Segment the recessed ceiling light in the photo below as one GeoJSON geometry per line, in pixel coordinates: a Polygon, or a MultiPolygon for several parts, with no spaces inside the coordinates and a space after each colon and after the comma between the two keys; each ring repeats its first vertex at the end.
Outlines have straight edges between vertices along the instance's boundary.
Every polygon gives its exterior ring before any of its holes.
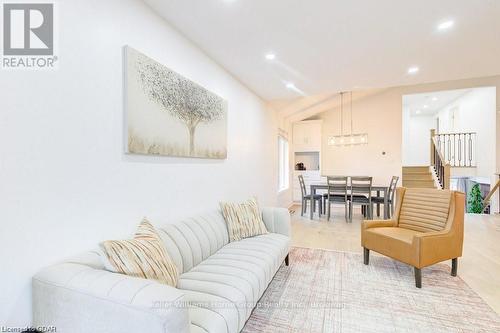
{"type": "Polygon", "coordinates": [[[436,101],[439,99],[436,97],[434,97],[433,96],[432,101],[436,101]]]}
{"type": "Polygon", "coordinates": [[[419,71],[419,67],[415,66],[411,66],[413,67],[408,68],[408,74],[415,74],[419,71]]]}
{"type": "Polygon", "coordinates": [[[417,111],[414,113],[419,114],[421,113],[421,110],[415,110],[417,111]]]}
{"type": "Polygon", "coordinates": [[[423,105],[423,108],[427,109],[429,106],[427,105],[423,105]]]}
{"type": "Polygon", "coordinates": [[[276,57],[277,56],[273,53],[269,53],[265,55],[265,58],[268,60],[274,60],[276,57]]]}
{"type": "Polygon", "coordinates": [[[453,27],[454,25],[454,21],[450,20],[446,21],[445,21],[439,24],[437,28],[441,31],[447,30],[453,27]]]}

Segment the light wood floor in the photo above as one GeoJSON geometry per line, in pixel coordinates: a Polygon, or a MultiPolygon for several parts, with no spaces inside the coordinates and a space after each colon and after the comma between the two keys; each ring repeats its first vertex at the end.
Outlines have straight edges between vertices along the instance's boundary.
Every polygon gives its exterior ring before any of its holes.
{"type": "MultiPolygon", "coordinates": [[[[464,247],[463,257],[459,259],[458,275],[493,308],[500,315],[500,215],[466,215],[465,222],[464,247]]],[[[300,212],[301,207],[297,205],[290,208],[296,212],[292,216],[292,246],[355,252],[363,253],[360,243],[360,227],[362,216],[359,210],[355,210],[352,223],[345,223],[343,207],[332,208],[332,216],[329,223],[323,215],[320,220],[316,214],[314,220],[309,220],[309,213],[301,217],[300,212]]]]}

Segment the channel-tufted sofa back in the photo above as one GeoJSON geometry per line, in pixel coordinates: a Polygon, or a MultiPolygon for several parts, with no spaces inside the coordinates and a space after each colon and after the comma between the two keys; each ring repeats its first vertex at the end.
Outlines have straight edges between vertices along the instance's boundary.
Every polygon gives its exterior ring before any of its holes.
{"type": "Polygon", "coordinates": [[[440,190],[421,188],[407,188],[404,192],[398,224],[399,227],[413,230],[423,232],[443,231],[445,228],[449,219],[449,213],[452,195],[452,192],[448,190],[440,190]]]}
{"type": "Polygon", "coordinates": [[[177,222],[160,226],[157,227],[167,250],[172,259],[181,273],[185,273],[213,254],[225,245],[229,243],[229,239],[227,227],[223,217],[219,210],[211,213],[177,222]]]}

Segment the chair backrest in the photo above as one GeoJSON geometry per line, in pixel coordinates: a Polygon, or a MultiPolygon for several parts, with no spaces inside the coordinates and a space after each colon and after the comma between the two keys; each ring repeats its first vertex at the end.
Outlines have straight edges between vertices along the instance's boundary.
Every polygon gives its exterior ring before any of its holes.
{"type": "Polygon", "coordinates": [[[453,192],[446,190],[441,190],[421,188],[407,188],[403,191],[401,204],[399,211],[398,226],[402,228],[423,232],[443,231],[447,224],[450,211],[450,205],[453,192]]]}
{"type": "Polygon", "coordinates": [[[360,195],[366,195],[369,200],[371,201],[372,188],[372,177],[351,177],[351,196],[362,194],[360,195]]]}
{"type": "Polygon", "coordinates": [[[306,196],[307,195],[306,188],[303,176],[301,175],[298,176],[301,191],[302,195],[302,197],[306,196]]]}
{"type": "Polygon", "coordinates": [[[347,200],[348,188],[348,177],[344,176],[327,176],[328,193],[328,198],[332,195],[342,195],[346,198],[344,199],[347,200]]]}
{"type": "Polygon", "coordinates": [[[398,176],[393,176],[390,183],[388,190],[388,197],[390,201],[394,203],[394,201],[397,185],[399,178],[398,176]]]}

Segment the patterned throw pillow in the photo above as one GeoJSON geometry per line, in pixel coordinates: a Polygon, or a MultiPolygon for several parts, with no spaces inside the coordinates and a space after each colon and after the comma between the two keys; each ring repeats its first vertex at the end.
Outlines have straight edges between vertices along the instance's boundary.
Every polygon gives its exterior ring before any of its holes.
{"type": "Polygon", "coordinates": [[[260,212],[256,199],[252,198],[245,203],[227,203],[221,202],[220,205],[224,218],[228,227],[229,237],[230,241],[238,241],[244,238],[255,236],[268,233],[260,212]]]}
{"type": "Polygon", "coordinates": [[[176,287],[179,274],[177,268],[169,256],[164,247],[160,237],[151,223],[144,219],[140,224],[133,240],[111,240],[105,241],[100,244],[110,264],[115,268],[115,272],[125,274],[131,276],[155,280],[161,283],[176,287]]]}

